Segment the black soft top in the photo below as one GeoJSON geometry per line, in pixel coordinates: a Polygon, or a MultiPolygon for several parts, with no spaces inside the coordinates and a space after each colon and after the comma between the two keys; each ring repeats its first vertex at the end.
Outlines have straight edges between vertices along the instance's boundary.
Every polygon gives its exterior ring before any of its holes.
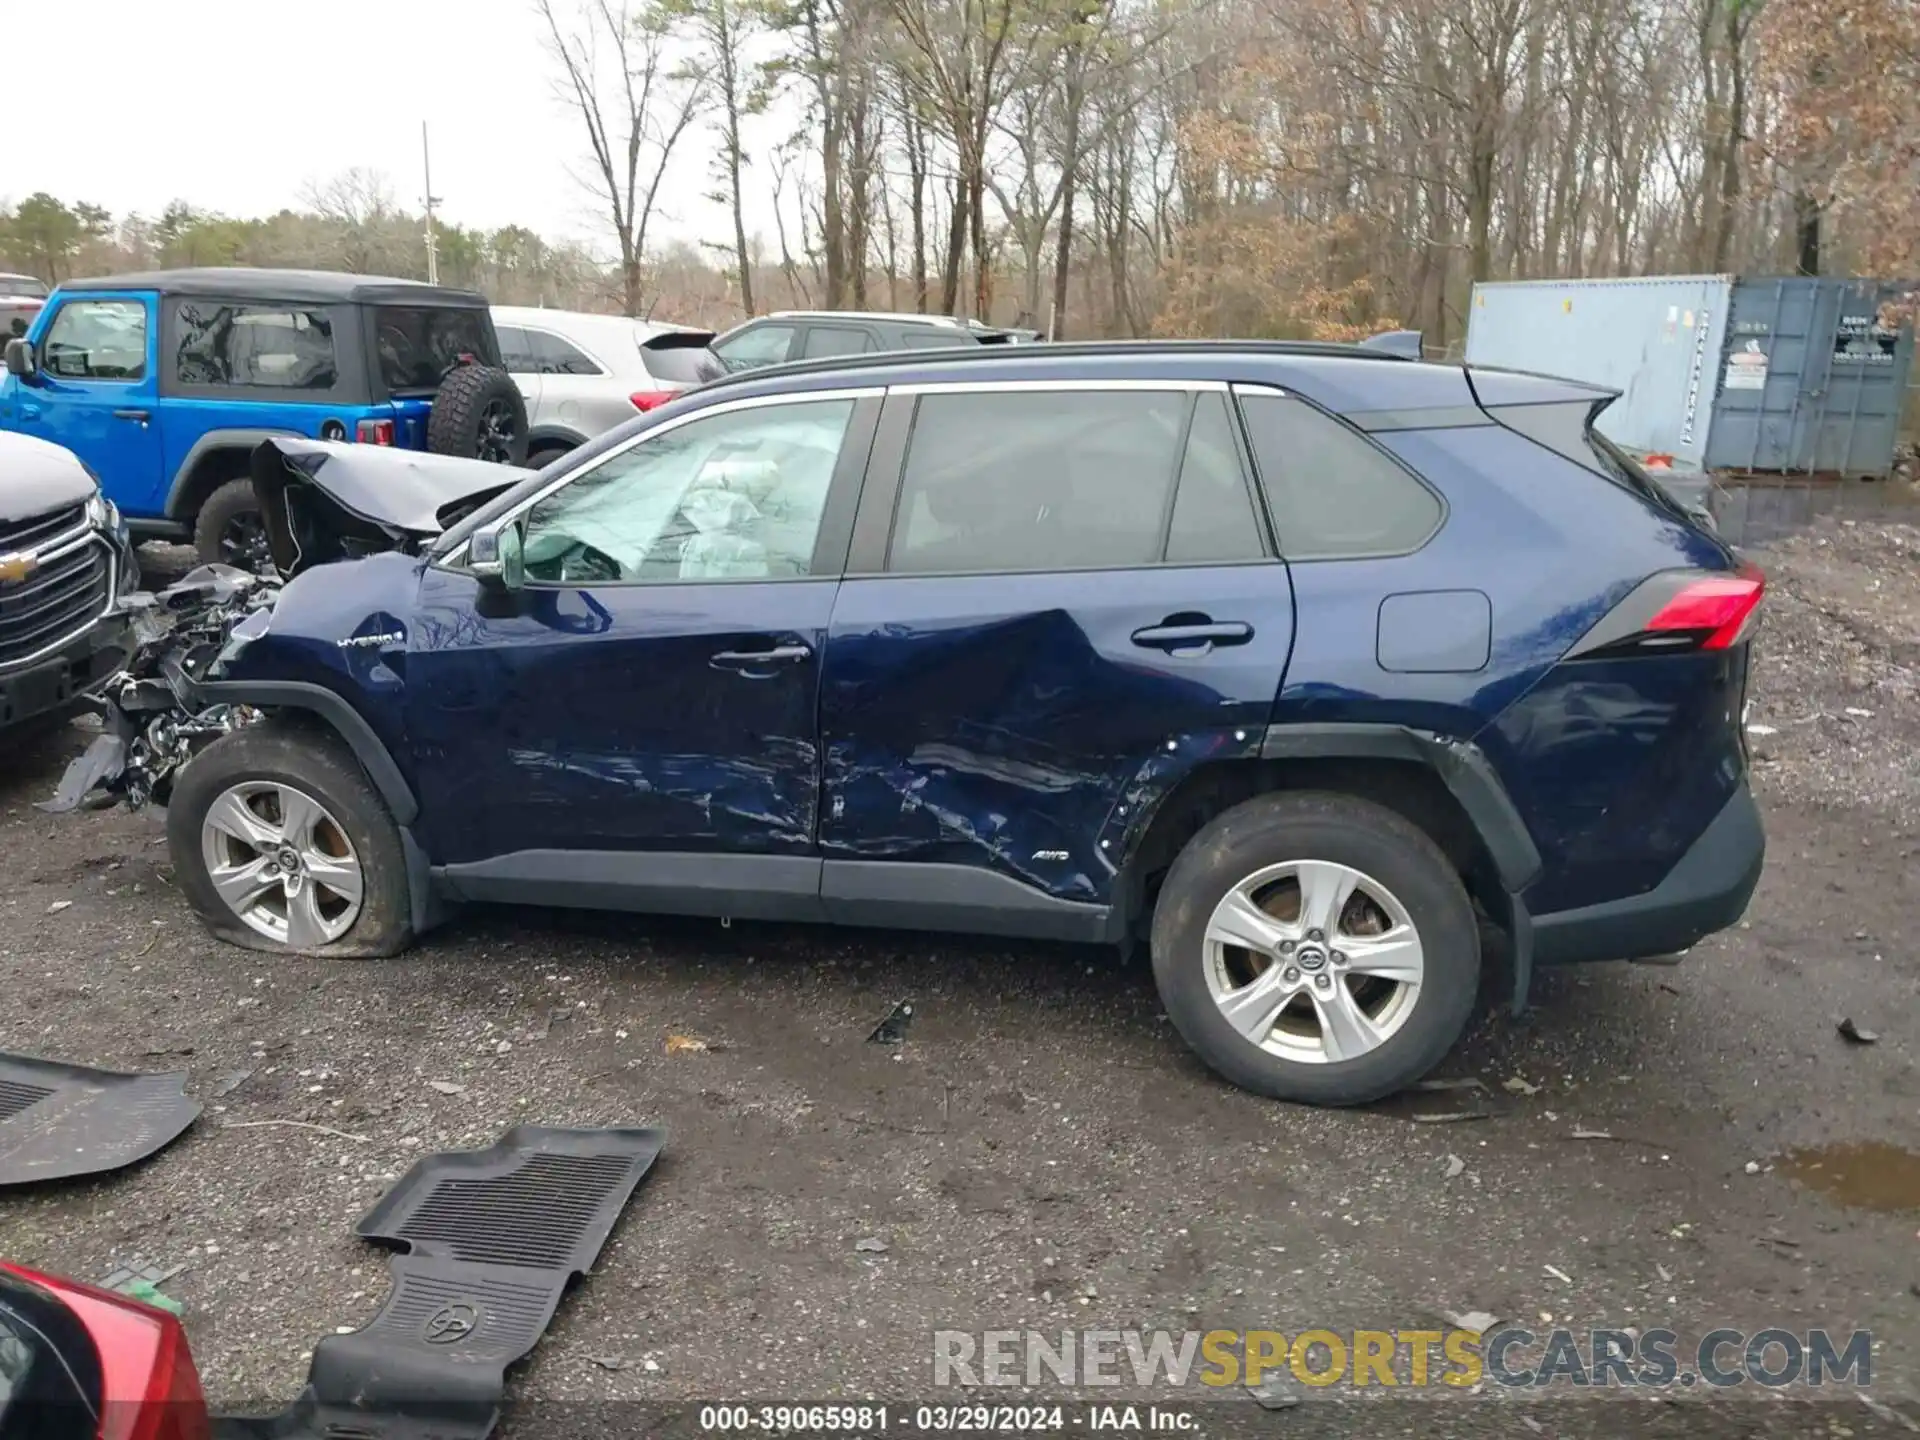
{"type": "Polygon", "coordinates": [[[308,270],[286,270],[237,267],[214,267],[153,271],[64,281],[58,288],[65,293],[122,290],[155,290],[168,295],[193,295],[240,299],[254,298],[315,303],[360,303],[411,306],[488,307],[489,301],[478,292],[435,286],[405,279],[308,270]]]}

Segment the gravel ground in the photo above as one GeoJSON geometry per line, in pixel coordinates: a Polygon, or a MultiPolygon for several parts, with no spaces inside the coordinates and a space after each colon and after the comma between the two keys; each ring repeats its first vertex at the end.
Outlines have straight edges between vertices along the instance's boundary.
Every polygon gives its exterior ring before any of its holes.
{"type": "MultiPolygon", "coordinates": [[[[1529,1325],[1872,1329],[1875,1404],[1920,1397],[1920,1185],[1915,955],[1920,531],[1839,524],[1760,554],[1774,584],[1752,711],[1771,862],[1747,921],[1672,968],[1605,966],[1543,977],[1521,1021],[1491,1005],[1445,1073],[1484,1084],[1341,1114],[1278,1105],[1226,1088],[1188,1056],[1160,1015],[1148,973],[1096,951],[921,936],[486,910],[471,912],[397,962],[276,963],[208,940],[173,890],[157,816],[36,813],[81,731],[0,763],[0,1048],[115,1068],[186,1069],[207,1113],[180,1143],[147,1164],[95,1182],[10,1194],[0,1205],[0,1255],[88,1279],[136,1258],[186,1268],[170,1282],[216,1406],[275,1410],[297,1391],[317,1337],[371,1318],[387,1290],[383,1255],[351,1237],[352,1223],[419,1154],[488,1143],[513,1122],[664,1125],[669,1147],[512,1390],[508,1435],[554,1427],[560,1402],[635,1406],[585,1412],[601,1434],[669,1429],[653,1406],[931,1394],[932,1329],[1419,1327],[1470,1309],[1529,1325]],[[866,1044],[874,1023],[908,997],[917,1011],[904,1047],[866,1044]],[[1854,1046],[1835,1031],[1845,1017],[1881,1038],[1854,1046]],[[1437,1125],[1414,1117],[1465,1109],[1485,1118],[1437,1125]]],[[[1850,1396],[1810,1407],[1744,1390],[1732,1398],[1551,1403],[1524,1416],[1509,1394],[1370,1407],[1310,1403],[1276,1414],[1238,1400],[1208,1407],[1209,1431],[1285,1434],[1558,1434],[1896,1435],[1912,1425],[1850,1396]]]]}

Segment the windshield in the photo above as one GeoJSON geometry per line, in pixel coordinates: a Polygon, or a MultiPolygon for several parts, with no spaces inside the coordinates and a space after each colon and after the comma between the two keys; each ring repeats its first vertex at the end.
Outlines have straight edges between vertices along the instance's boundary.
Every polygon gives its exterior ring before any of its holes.
{"type": "Polygon", "coordinates": [[[0,276],[0,294],[45,299],[50,293],[48,287],[42,282],[34,278],[20,275],[5,274],[0,276]]]}
{"type": "Polygon", "coordinates": [[[489,366],[501,365],[499,350],[485,310],[474,307],[427,308],[382,306],[374,311],[377,344],[382,378],[389,393],[397,395],[432,393],[446,375],[466,354],[489,366]]]}

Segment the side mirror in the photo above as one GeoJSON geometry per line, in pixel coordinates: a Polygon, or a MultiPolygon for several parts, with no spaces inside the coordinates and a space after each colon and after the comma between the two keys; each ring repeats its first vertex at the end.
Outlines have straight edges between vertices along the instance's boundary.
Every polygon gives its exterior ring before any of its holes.
{"type": "Polygon", "coordinates": [[[470,541],[468,568],[487,588],[511,592],[523,589],[525,582],[524,539],[523,520],[517,519],[498,529],[476,533],[470,541]]]}
{"type": "Polygon", "coordinates": [[[30,383],[37,377],[37,368],[32,347],[25,338],[14,338],[7,341],[4,352],[5,366],[7,372],[30,383]]]}

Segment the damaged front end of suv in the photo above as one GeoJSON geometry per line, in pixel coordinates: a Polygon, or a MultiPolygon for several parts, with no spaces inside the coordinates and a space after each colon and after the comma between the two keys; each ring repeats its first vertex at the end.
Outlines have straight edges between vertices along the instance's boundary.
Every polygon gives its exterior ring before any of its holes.
{"type": "Polygon", "coordinates": [[[260,718],[253,706],[208,700],[201,685],[220,680],[249,642],[266,633],[284,586],[318,566],[391,552],[419,555],[442,531],[524,478],[524,473],[485,462],[291,437],[263,440],[250,459],[251,479],[260,502],[274,573],[265,576],[222,565],[202,565],[161,591],[124,597],[133,615],[134,649],[126,668],[107,683],[92,704],[102,713],[102,733],[67,767],[54,796],[37,807],[52,813],[124,803],[133,808],[166,803],[174,775],[206,743],[260,718]]]}

